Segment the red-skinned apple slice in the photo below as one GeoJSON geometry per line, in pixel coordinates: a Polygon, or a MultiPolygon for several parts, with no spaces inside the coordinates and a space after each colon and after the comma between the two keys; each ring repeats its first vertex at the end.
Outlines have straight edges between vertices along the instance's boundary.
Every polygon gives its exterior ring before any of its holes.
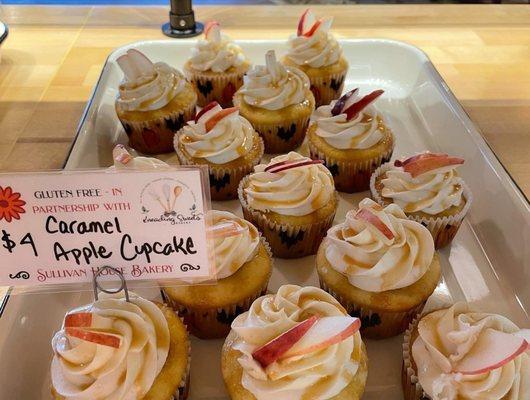
{"type": "Polygon", "coordinates": [[[297,29],[297,36],[302,36],[304,32],[304,26],[307,15],[310,13],[310,9],[308,7],[300,17],[297,29]]]}
{"type": "Polygon", "coordinates": [[[301,161],[291,162],[280,165],[276,167],[271,168],[266,172],[275,173],[276,173],[290,169],[309,165],[322,164],[323,164],[323,160],[303,160],[301,161]]]}
{"type": "Polygon", "coordinates": [[[361,111],[374,101],[380,96],[384,93],[384,90],[375,90],[358,101],[343,111],[347,116],[347,120],[351,120],[353,118],[361,111]]]}
{"type": "Polygon", "coordinates": [[[338,115],[342,113],[344,109],[348,108],[351,104],[347,104],[348,100],[350,99],[354,99],[353,95],[357,93],[359,89],[360,88],[356,88],[341,96],[334,105],[330,113],[334,116],[338,115]]]}
{"type": "Polygon", "coordinates": [[[227,116],[233,113],[238,111],[240,109],[237,107],[231,107],[233,108],[229,108],[221,110],[220,112],[216,114],[206,121],[205,126],[205,128],[207,132],[211,130],[217,123],[227,116]]]}
{"type": "Polygon", "coordinates": [[[515,336],[521,337],[526,340],[530,350],[530,329],[522,329],[514,334],[517,335],[515,336]]]}
{"type": "Polygon", "coordinates": [[[482,331],[478,339],[465,357],[454,366],[453,372],[457,372],[467,375],[475,375],[485,373],[501,367],[511,361],[528,349],[528,344],[525,339],[514,334],[505,333],[494,329],[487,328],[486,330],[482,331]]]}
{"type": "Polygon", "coordinates": [[[195,119],[195,123],[197,123],[200,118],[206,113],[215,107],[219,105],[220,104],[216,101],[212,101],[200,110],[199,113],[196,114],[195,119]]]}
{"type": "Polygon", "coordinates": [[[318,316],[313,316],[299,323],[292,328],[256,350],[252,354],[253,358],[264,368],[271,364],[279,359],[301,339],[318,320],[318,316]]]}
{"type": "Polygon", "coordinates": [[[74,327],[91,327],[93,319],[93,313],[87,312],[81,312],[77,313],[72,313],[65,316],[64,324],[65,328],[74,327]]]}
{"type": "Polygon", "coordinates": [[[113,150],[113,159],[125,165],[130,162],[133,158],[132,156],[123,145],[119,144],[118,143],[113,150]]]}
{"type": "Polygon", "coordinates": [[[322,19],[318,19],[313,25],[308,32],[304,33],[303,36],[307,37],[311,37],[316,31],[322,23],[323,22],[322,19]]]}
{"type": "Polygon", "coordinates": [[[455,157],[451,157],[444,155],[438,155],[435,157],[429,157],[419,158],[415,160],[403,165],[403,171],[410,173],[411,177],[416,177],[426,172],[434,170],[443,167],[455,165],[459,165],[463,164],[465,160],[461,158],[455,157]]]}
{"type": "Polygon", "coordinates": [[[137,78],[137,72],[132,63],[132,62],[127,54],[124,54],[119,57],[118,57],[116,61],[124,74],[127,80],[133,80],[137,78]]]}
{"type": "Polygon", "coordinates": [[[135,49],[128,49],[127,54],[132,63],[134,68],[136,69],[140,76],[143,75],[151,75],[155,72],[153,63],[141,52],[135,49]]]}
{"type": "Polygon", "coordinates": [[[432,158],[441,157],[448,157],[448,154],[442,153],[436,153],[426,152],[424,153],[418,154],[414,156],[412,156],[404,160],[395,160],[394,165],[398,167],[399,167],[403,166],[420,159],[432,158]]]}
{"type": "Polygon", "coordinates": [[[204,29],[204,33],[207,38],[211,29],[215,26],[220,26],[219,22],[214,20],[212,20],[207,22],[205,27],[204,29]]]}
{"type": "Polygon", "coordinates": [[[121,344],[121,340],[119,336],[111,334],[83,329],[77,328],[64,328],[67,335],[86,341],[106,346],[115,348],[119,348],[121,344]]]}
{"type": "Polygon", "coordinates": [[[317,351],[338,343],[352,336],[360,329],[361,323],[360,319],[348,316],[334,316],[330,317],[323,317],[317,320],[315,324],[291,347],[279,359],[284,359],[289,357],[301,355],[317,351]]]}
{"type": "Polygon", "coordinates": [[[380,231],[386,238],[390,240],[394,238],[394,235],[388,226],[381,221],[382,220],[369,210],[365,208],[362,208],[355,214],[355,218],[366,222],[370,224],[380,231]]]}

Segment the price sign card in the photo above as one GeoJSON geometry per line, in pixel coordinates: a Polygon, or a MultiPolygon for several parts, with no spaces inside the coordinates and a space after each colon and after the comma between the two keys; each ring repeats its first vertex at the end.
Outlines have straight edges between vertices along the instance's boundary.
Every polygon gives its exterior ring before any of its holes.
{"type": "Polygon", "coordinates": [[[214,278],[214,269],[209,257],[205,216],[210,202],[205,194],[205,169],[178,168],[161,171],[130,171],[118,172],[108,170],[27,174],[0,174],[0,285],[29,286],[91,282],[95,271],[103,265],[110,265],[121,271],[127,280],[164,280],[181,279],[189,282],[195,279],[210,280],[214,278]]]}

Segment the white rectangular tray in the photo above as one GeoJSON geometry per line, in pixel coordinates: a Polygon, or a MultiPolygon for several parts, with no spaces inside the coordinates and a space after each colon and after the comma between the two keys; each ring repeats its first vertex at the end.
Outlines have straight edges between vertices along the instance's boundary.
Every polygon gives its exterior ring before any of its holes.
{"type": "MultiPolygon", "coordinates": [[[[530,216],[528,202],[506,172],[424,53],[404,43],[382,40],[345,40],[341,42],[350,65],[345,90],[358,86],[364,91],[382,87],[386,92],[377,103],[398,139],[393,158],[412,154],[422,150],[441,151],[466,158],[466,163],[459,170],[473,191],[475,200],[470,212],[452,245],[441,251],[443,278],[427,307],[463,299],[484,310],[505,314],[521,326],[530,326],[530,292],[528,288],[530,269],[530,216]]],[[[49,399],[49,384],[50,340],[67,310],[91,300],[91,292],[70,294],[11,296],[0,321],[0,358],[3,372],[0,376],[0,398],[21,399],[49,399]]],[[[114,60],[128,48],[138,48],[154,60],[162,60],[180,69],[189,54],[194,41],[150,41],[136,43],[117,50],[110,55],[81,122],[76,140],[66,164],[66,169],[105,167],[111,165],[111,151],[115,143],[126,143],[126,137],[114,111],[114,102],[122,75],[114,60]]],[[[386,340],[367,342],[370,365],[368,382],[363,399],[402,399],[400,383],[401,353],[401,336],[386,340]]],[[[222,340],[204,341],[193,339],[191,400],[226,399],[218,361],[222,340]]],[[[277,260],[269,288],[273,292],[282,284],[318,285],[313,256],[296,260],[277,260]]],[[[281,55],[285,50],[283,41],[238,41],[254,63],[263,63],[265,51],[273,48],[281,55]]],[[[336,222],[342,221],[347,210],[355,206],[369,192],[352,195],[341,194],[336,222]]],[[[214,208],[229,210],[241,215],[238,201],[214,202],[214,208]]],[[[159,295],[155,290],[145,294],[149,299],[159,295]]]]}

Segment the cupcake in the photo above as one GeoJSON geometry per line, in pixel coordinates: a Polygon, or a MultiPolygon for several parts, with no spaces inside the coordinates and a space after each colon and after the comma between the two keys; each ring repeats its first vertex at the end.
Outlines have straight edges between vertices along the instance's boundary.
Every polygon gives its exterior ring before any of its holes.
{"type": "Polygon", "coordinates": [[[54,354],[51,365],[52,394],[54,399],[62,400],[101,399],[134,399],[181,400],[186,399],[188,394],[190,355],[190,343],[185,326],[171,309],[161,304],[156,304],[130,293],[130,302],[119,295],[101,295],[94,303],[72,310],[66,314],[61,330],[56,333],[52,341],[54,354]]]}
{"type": "Polygon", "coordinates": [[[124,79],[119,87],[119,93],[115,106],[117,114],[129,139],[129,145],[137,151],[148,154],[166,153],[173,151],[173,136],[183,125],[195,115],[195,109],[197,98],[192,86],[179,71],[162,62],[152,63],[147,57],[137,50],[131,49],[118,58],[117,62],[124,74],[124,79]]]}
{"type": "Polygon", "coordinates": [[[435,253],[433,240],[428,230],[419,223],[409,220],[400,208],[395,203],[383,208],[370,199],[364,199],[359,204],[359,210],[348,212],[344,222],[331,228],[319,249],[316,259],[316,266],[322,288],[331,294],[345,307],[349,314],[361,318],[363,335],[372,338],[383,338],[393,336],[403,332],[414,316],[422,310],[426,301],[436,288],[442,273],[438,257],[435,253]]]}
{"type": "Polygon", "coordinates": [[[183,318],[192,333],[196,336],[203,339],[224,338],[230,330],[230,325],[236,316],[247,310],[252,302],[258,297],[266,292],[268,283],[272,270],[272,260],[268,244],[259,234],[256,228],[248,222],[228,212],[216,211],[211,211],[212,225],[210,232],[214,241],[216,271],[218,280],[215,284],[211,284],[171,287],[164,287],[163,292],[168,302],[183,318]]]}
{"type": "Polygon", "coordinates": [[[261,297],[254,302],[249,311],[237,317],[232,324],[232,329],[223,346],[221,367],[226,388],[232,400],[267,400],[272,398],[280,400],[359,400],[363,394],[368,372],[366,350],[358,330],[360,325],[359,319],[348,316],[342,306],[330,295],[318,288],[286,285],[279,288],[278,293],[261,297]]]}
{"type": "Polygon", "coordinates": [[[392,203],[399,205],[410,219],[417,221],[427,227],[433,236],[436,249],[441,248],[449,244],[456,234],[472,203],[472,194],[462,178],[457,175],[456,168],[465,162],[462,158],[451,157],[446,154],[438,154],[426,152],[403,160],[397,160],[393,163],[388,163],[383,165],[375,171],[370,180],[370,188],[373,199],[383,206],[392,203]]]}
{"type": "Polygon", "coordinates": [[[187,78],[193,85],[197,93],[198,99],[197,104],[203,107],[215,100],[224,107],[232,107],[233,96],[243,83],[243,77],[250,67],[250,63],[243,53],[241,48],[235,44],[226,36],[221,34],[219,23],[211,20],[205,27],[205,40],[198,40],[192,51],[192,57],[184,64],[184,72],[187,78]]]}
{"type": "Polygon", "coordinates": [[[435,311],[413,321],[406,333],[403,349],[403,358],[402,381],[405,400],[476,400],[480,399],[495,400],[530,400],[530,329],[521,330],[511,321],[501,315],[472,311],[466,303],[458,303],[447,309],[435,311]]]}
{"type": "Polygon", "coordinates": [[[218,103],[214,102],[203,108],[196,118],[181,129],[175,137],[174,146],[181,165],[207,165],[209,169],[211,199],[218,200],[236,199],[238,186],[241,179],[252,171],[254,166],[258,164],[263,156],[264,148],[262,139],[255,131],[249,121],[240,115],[237,108],[222,109],[218,103]]]}
{"type": "Polygon", "coordinates": [[[234,96],[234,104],[240,107],[240,114],[251,122],[254,128],[262,137],[265,143],[265,153],[283,153],[294,149],[303,143],[311,114],[315,107],[315,103],[307,76],[301,71],[294,67],[285,67],[276,60],[275,52],[271,50],[266,53],[266,66],[256,66],[249,71],[244,79],[244,84],[234,96]]]}
{"type": "Polygon", "coordinates": [[[272,249],[272,253],[277,257],[286,258],[296,258],[314,254],[333,221],[338,203],[338,199],[329,170],[317,160],[312,160],[293,152],[275,157],[267,164],[261,164],[255,167],[255,172],[242,179],[239,188],[239,199],[242,206],[244,217],[258,228],[266,238],[272,249]]]}
{"type": "Polygon", "coordinates": [[[337,190],[349,193],[368,190],[372,173],[382,164],[390,160],[394,146],[394,138],[391,130],[387,127],[378,111],[371,103],[382,94],[383,90],[377,90],[363,97],[358,95],[358,89],[354,89],[342,96],[339,100],[330,102],[331,104],[319,107],[314,113],[307,134],[311,158],[324,160],[326,165],[333,175],[337,190]]]}
{"type": "Polygon", "coordinates": [[[342,54],[342,50],[336,39],[329,32],[333,19],[317,20],[312,12],[308,8],[299,20],[297,33],[288,40],[288,51],[283,60],[284,65],[296,67],[300,69],[308,76],[317,106],[329,104],[333,100],[338,99],[343,89],[346,74],[348,70],[348,63],[342,54]]]}

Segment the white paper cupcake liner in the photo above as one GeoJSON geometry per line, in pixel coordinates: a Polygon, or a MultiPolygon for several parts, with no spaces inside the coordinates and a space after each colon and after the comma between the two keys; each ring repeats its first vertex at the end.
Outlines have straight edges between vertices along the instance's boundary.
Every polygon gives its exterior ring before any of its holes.
{"type": "MultiPolygon", "coordinates": [[[[408,218],[424,225],[431,233],[435,242],[436,249],[443,247],[451,242],[472,204],[473,200],[473,195],[466,183],[462,179],[461,184],[463,189],[463,193],[466,203],[462,209],[457,213],[450,216],[438,217],[434,216],[430,217],[422,217],[414,215],[410,215],[406,213],[408,218]]],[[[381,175],[385,173],[392,168],[393,163],[389,162],[376,169],[372,175],[370,181],[370,189],[372,197],[376,202],[382,206],[386,205],[385,201],[376,188],[376,179],[381,175]]]]}
{"type": "Polygon", "coordinates": [[[223,108],[232,107],[233,103],[233,96],[238,89],[243,85],[243,77],[245,74],[245,70],[229,73],[220,73],[219,75],[205,74],[199,71],[196,71],[189,69],[184,70],[187,79],[191,82],[195,89],[198,97],[197,105],[203,107],[213,101],[217,101],[223,108]],[[209,92],[205,96],[202,92],[199,86],[209,85],[209,92]]]}
{"type": "MultiPolygon", "coordinates": [[[[264,154],[264,146],[263,139],[258,135],[259,145],[259,150],[257,156],[249,163],[241,165],[237,167],[226,167],[222,165],[207,164],[210,176],[210,191],[212,200],[224,200],[237,199],[238,195],[237,192],[239,183],[242,178],[252,172],[255,166],[259,164],[264,154]],[[216,185],[223,185],[218,191],[216,185]],[[226,182],[226,176],[230,177],[230,181],[226,182]]],[[[185,133],[182,129],[174,135],[174,148],[180,163],[183,165],[195,165],[189,156],[182,151],[179,146],[179,137],[185,133]]]]}
{"type": "Polygon", "coordinates": [[[323,160],[328,168],[335,168],[332,166],[337,166],[337,173],[332,173],[335,182],[335,186],[338,191],[350,193],[368,190],[370,186],[371,175],[382,163],[390,160],[394,149],[394,145],[387,151],[373,158],[360,161],[342,161],[328,156],[317,148],[309,139],[307,142],[310,152],[311,159],[318,159],[323,160]]]}
{"type": "Polygon", "coordinates": [[[413,331],[417,328],[421,316],[419,313],[412,321],[404,334],[404,342],[402,346],[403,361],[402,370],[402,384],[404,396],[404,400],[430,400],[431,398],[424,392],[422,387],[419,382],[416,372],[413,366],[412,355],[412,343],[411,343],[413,331]]]}
{"type": "MultiPolygon", "coordinates": [[[[243,210],[244,218],[254,224],[267,239],[270,246],[275,257],[286,258],[297,258],[316,253],[319,246],[332,224],[336,210],[327,217],[315,223],[304,225],[299,225],[283,224],[272,221],[259,211],[252,208],[246,200],[244,193],[244,188],[248,182],[248,176],[241,180],[238,190],[238,196],[243,210]],[[294,243],[287,245],[283,244],[286,238],[290,238],[294,243]],[[298,239],[302,233],[302,239],[298,239]]],[[[337,194],[335,191],[336,203],[338,204],[337,194]]]]}

